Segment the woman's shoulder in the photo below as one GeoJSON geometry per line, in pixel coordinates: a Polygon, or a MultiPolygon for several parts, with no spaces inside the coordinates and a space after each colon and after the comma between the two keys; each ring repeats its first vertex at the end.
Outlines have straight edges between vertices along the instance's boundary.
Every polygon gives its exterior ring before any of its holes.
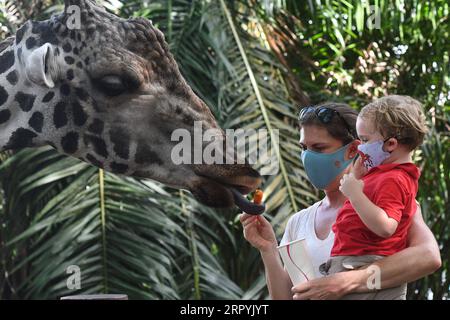
{"type": "Polygon", "coordinates": [[[279,245],[283,245],[292,241],[302,238],[306,238],[309,234],[308,226],[311,225],[311,220],[314,216],[314,214],[318,206],[320,205],[321,201],[320,201],[307,208],[301,210],[292,215],[288,220],[283,237],[279,245]]]}
{"type": "Polygon", "coordinates": [[[304,228],[307,224],[307,221],[313,216],[318,206],[320,205],[321,201],[318,201],[312,205],[297,212],[290,217],[287,224],[287,229],[293,230],[297,230],[297,232],[300,228],[304,228]]]}

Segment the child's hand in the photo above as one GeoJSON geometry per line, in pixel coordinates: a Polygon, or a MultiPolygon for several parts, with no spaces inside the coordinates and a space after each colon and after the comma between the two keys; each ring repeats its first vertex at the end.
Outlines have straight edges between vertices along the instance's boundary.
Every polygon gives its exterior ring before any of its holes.
{"type": "Polygon", "coordinates": [[[363,161],[362,157],[358,157],[353,166],[351,171],[354,175],[356,179],[360,179],[365,176],[368,171],[363,162],[363,161]]]}
{"type": "Polygon", "coordinates": [[[364,182],[362,180],[356,179],[356,178],[353,173],[349,173],[351,174],[345,174],[340,181],[340,185],[339,189],[347,198],[351,200],[351,199],[360,194],[363,193],[364,182]]]}

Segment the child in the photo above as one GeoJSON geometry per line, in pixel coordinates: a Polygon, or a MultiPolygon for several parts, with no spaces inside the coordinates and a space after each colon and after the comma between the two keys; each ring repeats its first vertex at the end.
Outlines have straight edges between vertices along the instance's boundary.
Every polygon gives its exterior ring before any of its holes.
{"type": "MultiPolygon", "coordinates": [[[[412,151],[422,144],[426,130],[425,119],[420,102],[406,96],[393,95],[378,99],[364,107],[358,116],[356,126],[358,135],[362,143],[358,148],[362,157],[359,161],[359,165],[364,164],[366,173],[361,177],[355,177],[354,173],[346,174],[341,180],[340,190],[348,199],[338,214],[333,230],[336,235],[330,261],[327,262],[328,274],[366,266],[385,256],[392,255],[406,247],[407,232],[417,208],[415,199],[418,187],[419,170],[412,162],[412,151]]],[[[406,284],[399,287],[387,289],[380,288],[382,274],[371,268],[372,282],[367,284],[373,289],[380,289],[367,294],[350,294],[344,299],[406,299],[406,284]]]]}

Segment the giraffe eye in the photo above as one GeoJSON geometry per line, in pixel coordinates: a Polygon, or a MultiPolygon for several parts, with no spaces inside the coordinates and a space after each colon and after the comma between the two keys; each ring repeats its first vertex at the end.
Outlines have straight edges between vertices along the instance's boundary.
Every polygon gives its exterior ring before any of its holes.
{"type": "Polygon", "coordinates": [[[114,75],[108,75],[101,78],[96,81],[95,82],[99,90],[103,92],[105,94],[109,96],[115,96],[119,95],[123,93],[127,90],[127,87],[121,77],[114,75]]]}

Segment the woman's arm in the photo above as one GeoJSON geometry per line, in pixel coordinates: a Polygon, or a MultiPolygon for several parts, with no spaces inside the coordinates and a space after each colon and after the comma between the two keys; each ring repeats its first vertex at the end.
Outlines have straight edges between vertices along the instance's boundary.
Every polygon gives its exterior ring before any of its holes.
{"type": "Polygon", "coordinates": [[[280,256],[276,248],[266,252],[261,251],[261,256],[265,267],[265,271],[266,281],[270,295],[273,300],[292,300],[293,297],[291,293],[292,283],[289,276],[287,272],[284,268],[281,261],[280,256]]]}
{"type": "Polygon", "coordinates": [[[277,248],[277,240],[275,234],[271,225],[264,216],[253,216],[245,213],[239,216],[244,229],[244,237],[253,246],[259,250],[265,267],[266,280],[271,298],[275,300],[291,300],[292,296],[291,291],[292,283],[287,272],[283,267],[277,248]]]}
{"type": "MultiPolygon", "coordinates": [[[[419,205],[408,234],[408,247],[405,249],[393,255],[374,262],[371,266],[377,266],[381,272],[381,288],[389,288],[398,286],[404,283],[412,282],[425,276],[439,269],[441,265],[441,259],[439,249],[436,241],[432,233],[425,223],[422,216],[419,205]]],[[[294,299],[318,299],[324,297],[328,299],[337,299],[349,293],[372,291],[367,286],[368,280],[372,273],[368,273],[366,269],[352,271],[344,272],[306,282],[293,288],[294,299]]]]}

